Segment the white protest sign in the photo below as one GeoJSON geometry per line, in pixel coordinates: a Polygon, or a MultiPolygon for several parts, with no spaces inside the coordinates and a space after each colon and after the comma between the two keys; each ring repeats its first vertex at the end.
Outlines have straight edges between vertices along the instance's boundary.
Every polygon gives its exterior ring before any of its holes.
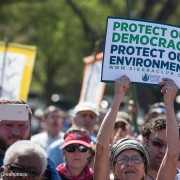
{"type": "Polygon", "coordinates": [[[35,60],[36,52],[36,47],[27,45],[12,43],[7,43],[9,44],[0,41],[0,98],[19,99],[26,101],[27,101],[30,84],[35,60]]]}
{"type": "Polygon", "coordinates": [[[106,84],[101,82],[100,81],[101,75],[102,61],[103,53],[99,53],[95,56],[93,55],[85,57],[84,60],[85,66],[83,80],[80,98],[79,102],[88,101],[93,103],[99,107],[101,101],[104,93],[105,87],[106,84]]]}
{"type": "Polygon", "coordinates": [[[162,80],[162,78],[167,77],[173,79],[180,88],[180,27],[172,25],[158,23],[145,21],[119,18],[113,17],[107,17],[107,25],[105,47],[102,67],[101,82],[111,82],[113,81],[122,75],[127,75],[133,83],[155,84],[159,84],[162,80]]]}
{"type": "Polygon", "coordinates": [[[3,75],[3,90],[1,96],[4,97],[14,98],[15,99],[20,96],[20,89],[23,75],[24,71],[24,66],[26,58],[26,56],[22,54],[13,53],[9,52],[6,53],[6,60],[4,65],[3,63],[4,53],[2,52],[0,52],[0,71],[1,73],[3,68],[4,70],[4,74],[0,73],[0,78],[2,78],[1,76],[3,75]]]}

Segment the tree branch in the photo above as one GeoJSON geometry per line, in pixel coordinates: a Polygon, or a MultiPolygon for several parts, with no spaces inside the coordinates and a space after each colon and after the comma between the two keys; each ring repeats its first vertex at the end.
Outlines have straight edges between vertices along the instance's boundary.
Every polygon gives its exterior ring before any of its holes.
{"type": "MultiPolygon", "coordinates": [[[[10,4],[20,2],[24,2],[24,0],[0,0],[0,5],[10,4]]],[[[44,0],[32,0],[28,2],[40,2],[40,1],[44,2],[44,0]]]]}
{"type": "Polygon", "coordinates": [[[157,0],[146,0],[144,9],[143,10],[143,11],[140,16],[141,19],[148,19],[152,13],[155,6],[158,2],[157,0]]]}
{"type": "Polygon", "coordinates": [[[156,20],[158,21],[165,22],[169,17],[170,16],[171,16],[176,9],[176,8],[180,7],[178,6],[179,0],[168,0],[165,4],[161,11],[159,13],[156,20]]]}
{"type": "Polygon", "coordinates": [[[72,2],[72,0],[66,0],[66,1],[75,13],[80,19],[82,23],[83,29],[84,27],[84,31],[88,40],[94,44],[96,40],[96,34],[95,32],[87,22],[87,19],[86,21],[85,17],[82,12],[75,4],[75,3],[72,2]]]}

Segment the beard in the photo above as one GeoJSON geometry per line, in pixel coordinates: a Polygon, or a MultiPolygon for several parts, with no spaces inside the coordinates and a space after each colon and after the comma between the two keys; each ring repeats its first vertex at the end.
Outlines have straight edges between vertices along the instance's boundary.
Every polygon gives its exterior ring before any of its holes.
{"type": "Polygon", "coordinates": [[[7,144],[6,140],[1,137],[0,138],[0,150],[2,150],[5,154],[5,152],[9,147],[10,145],[7,144]]]}
{"type": "MultiPolygon", "coordinates": [[[[5,140],[4,138],[0,137],[0,150],[3,151],[5,154],[6,150],[14,143],[16,142],[13,142],[12,144],[9,144],[7,143],[7,140],[5,140]]],[[[30,140],[31,137],[31,130],[26,138],[21,138],[19,140],[30,140]]],[[[19,141],[17,140],[17,141],[19,141]]]]}
{"type": "Polygon", "coordinates": [[[158,163],[155,159],[150,161],[150,165],[149,168],[151,168],[155,170],[156,171],[158,171],[160,167],[161,163],[158,163]]]}

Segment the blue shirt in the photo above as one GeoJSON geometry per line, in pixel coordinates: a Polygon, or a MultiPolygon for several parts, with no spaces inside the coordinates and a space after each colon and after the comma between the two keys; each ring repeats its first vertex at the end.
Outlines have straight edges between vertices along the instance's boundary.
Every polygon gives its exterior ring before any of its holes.
{"type": "Polygon", "coordinates": [[[60,139],[51,144],[47,150],[48,158],[52,160],[55,165],[56,168],[59,164],[61,164],[65,162],[65,161],[63,157],[63,153],[61,149],[61,147],[64,141],[63,139],[60,139]]]}

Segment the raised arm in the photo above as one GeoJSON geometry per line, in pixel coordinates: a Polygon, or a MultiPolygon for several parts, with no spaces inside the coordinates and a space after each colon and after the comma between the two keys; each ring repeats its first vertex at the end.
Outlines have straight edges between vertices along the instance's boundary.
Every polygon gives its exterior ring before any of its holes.
{"type": "Polygon", "coordinates": [[[96,150],[94,168],[94,180],[108,180],[109,178],[110,171],[109,168],[109,146],[112,140],[113,131],[116,118],[119,107],[123,97],[125,94],[128,88],[129,88],[130,82],[129,78],[127,76],[123,76],[121,77],[115,81],[114,90],[114,98],[111,106],[104,119],[102,123],[97,137],[96,150]]]}
{"type": "Polygon", "coordinates": [[[166,121],[167,126],[166,128],[167,146],[166,153],[161,164],[159,171],[158,170],[157,180],[168,180],[172,179],[173,180],[175,179],[177,162],[178,160],[180,150],[179,141],[179,132],[175,114],[174,107],[174,100],[178,91],[178,88],[174,81],[168,78],[164,78],[162,83],[159,83],[163,86],[161,91],[164,95],[164,100],[166,111],[166,115],[167,123],[166,121]]]}

